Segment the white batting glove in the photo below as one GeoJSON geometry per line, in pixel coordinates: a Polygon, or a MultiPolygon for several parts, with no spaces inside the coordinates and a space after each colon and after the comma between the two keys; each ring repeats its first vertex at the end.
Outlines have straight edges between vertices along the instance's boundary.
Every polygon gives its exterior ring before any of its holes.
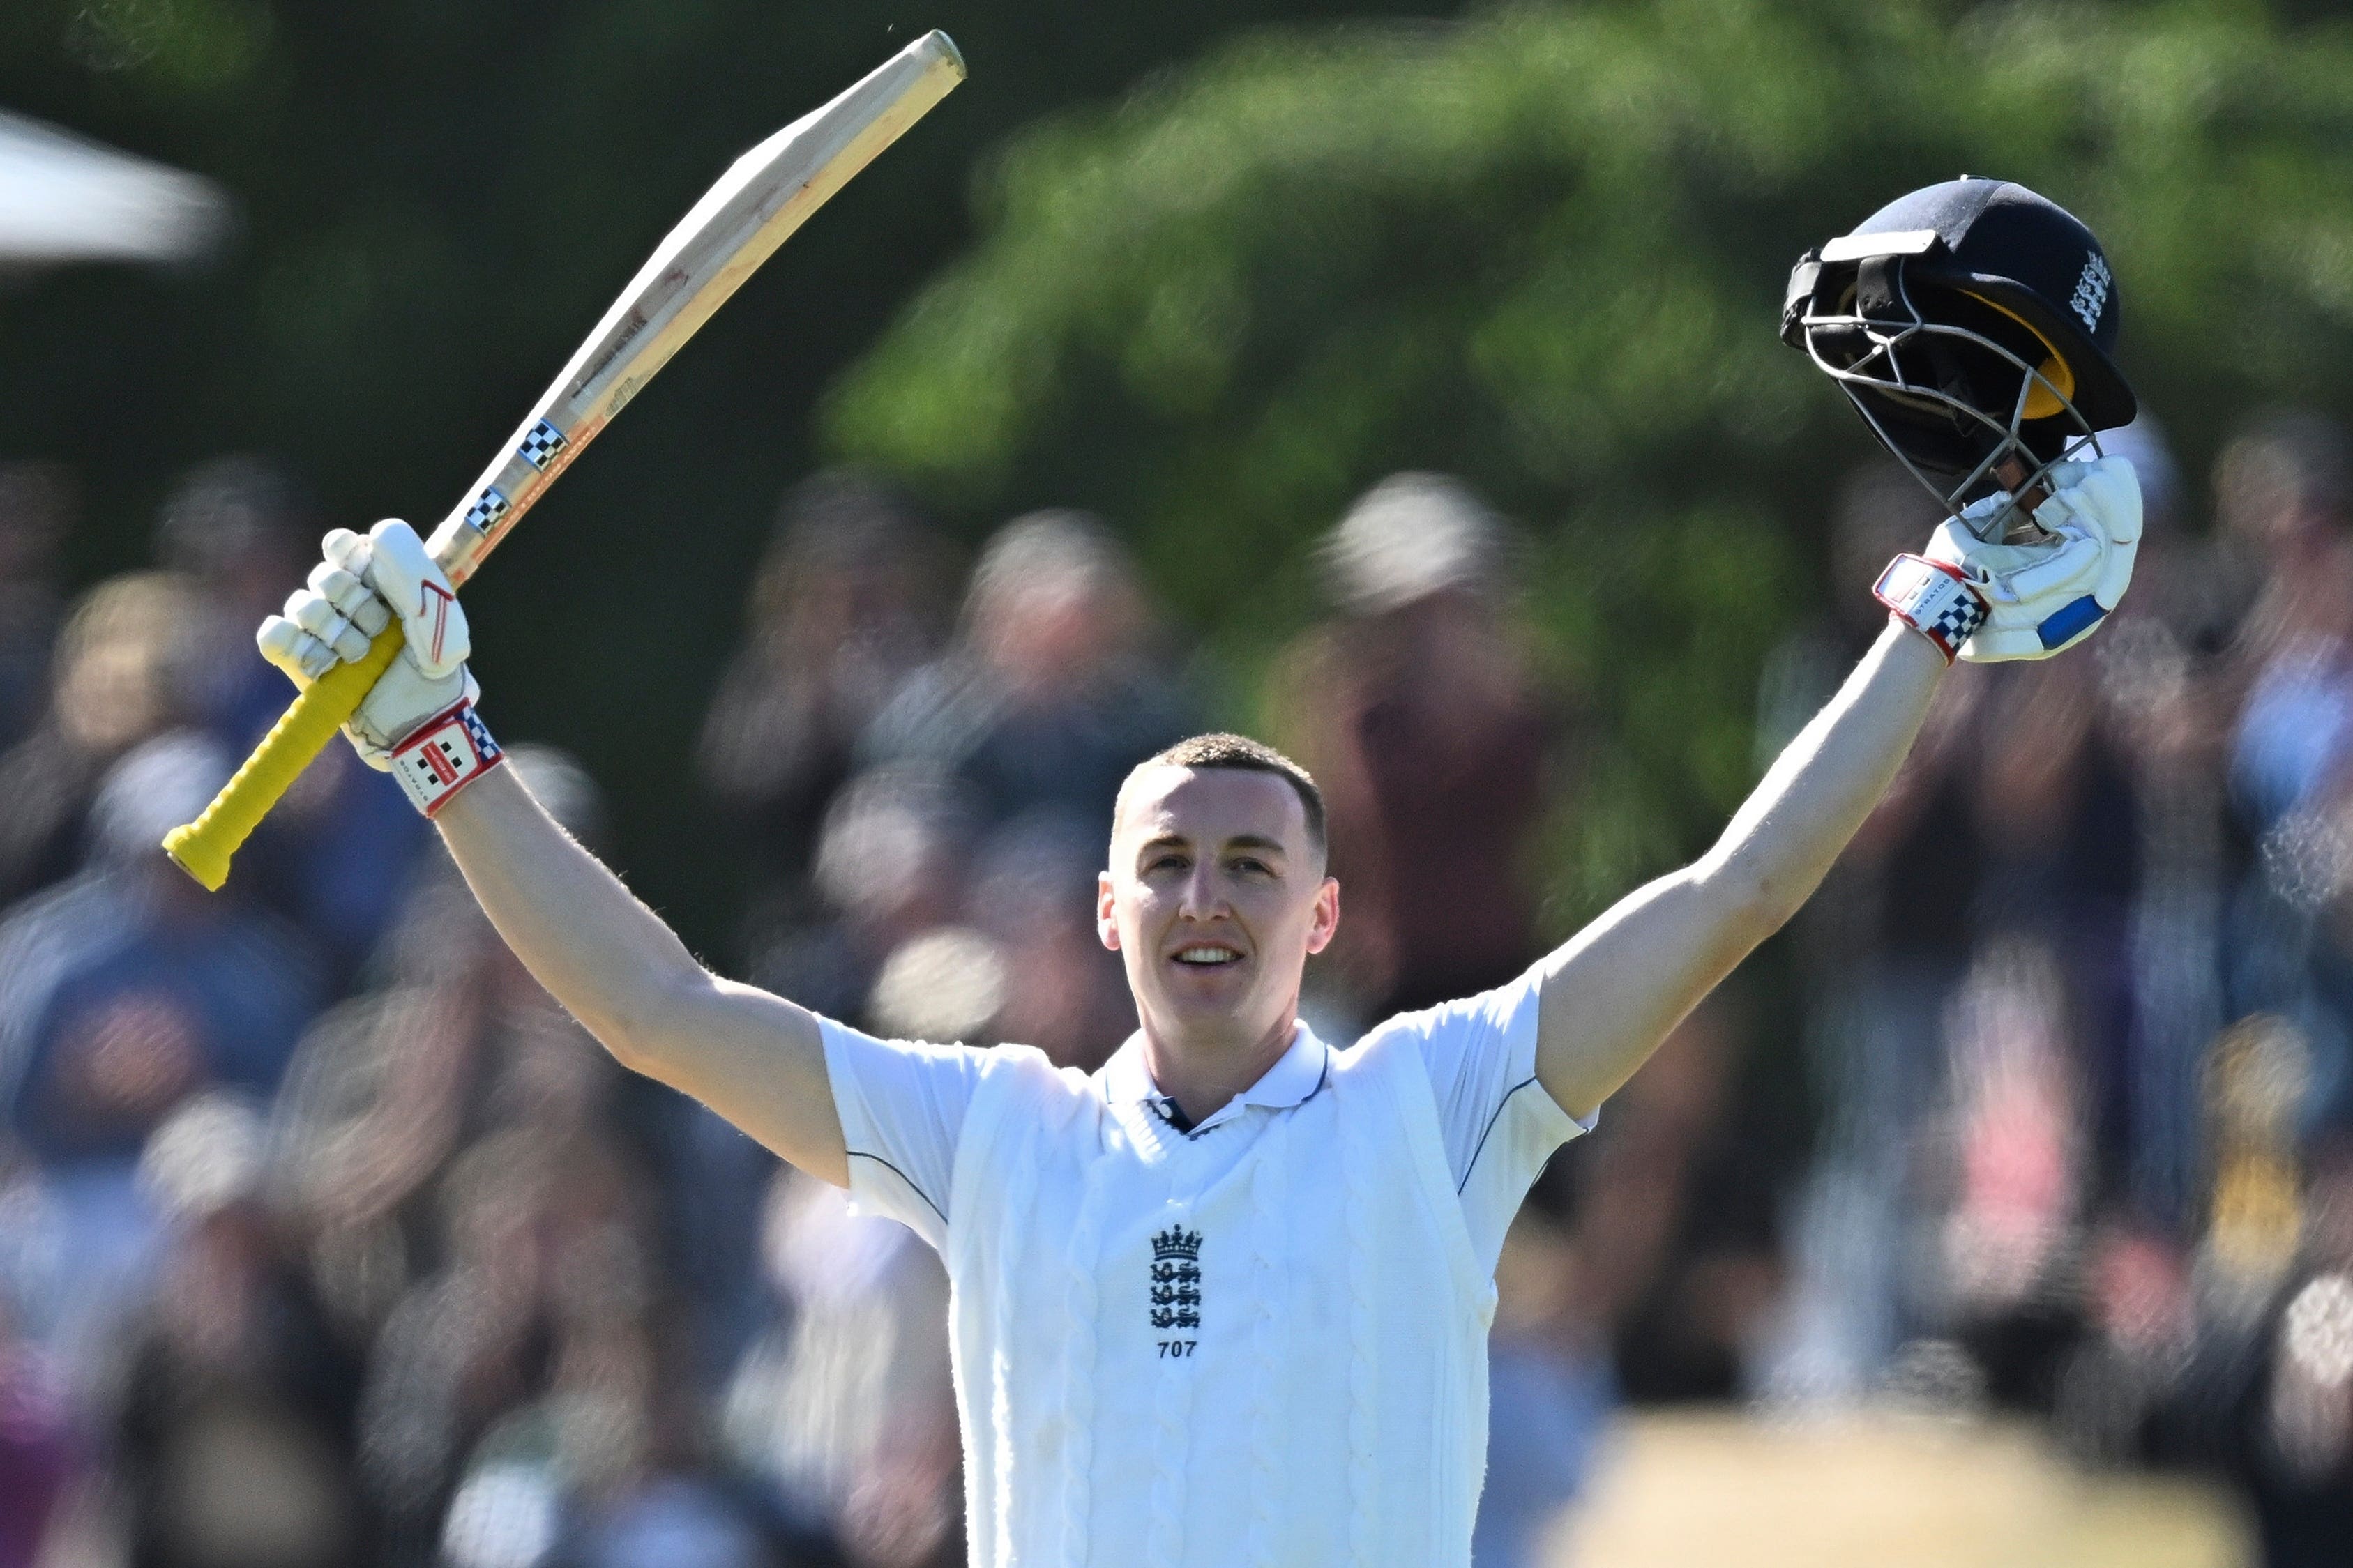
{"type": "Polygon", "coordinates": [[[1898,555],[1873,591],[1894,613],[1934,640],[1947,655],[1978,663],[2045,658],[2089,637],[2118,603],[2129,584],[2141,533],[2142,510],[2137,479],[2127,458],[2109,456],[2090,463],[2055,463],[2048,473],[2051,493],[2032,515],[2049,537],[2031,542],[1988,542],[1978,534],[2011,504],[2008,495],[1989,496],[1939,526],[1923,555],[1898,555]]]}
{"type": "MultiPolygon", "coordinates": [[[[1989,602],[1987,621],[1960,647],[1959,658],[1978,663],[2046,658],[2088,638],[2116,606],[2129,584],[2142,531],[2142,500],[2137,475],[2128,458],[2114,455],[2093,461],[2055,463],[2048,472],[2049,495],[2032,515],[2051,539],[2022,544],[1983,542],[1970,530],[1968,513],[1940,525],[1925,554],[1958,566],[1989,602]]],[[[2008,499],[1994,497],[1976,507],[1996,511],[2008,499]]]]}
{"type": "Polygon", "coordinates": [[[303,688],[342,662],[356,662],[396,613],[401,621],[405,647],[368,692],[343,732],[368,766],[393,773],[427,816],[501,755],[470,708],[480,693],[464,662],[470,651],[470,626],[448,580],[408,523],[396,519],[378,522],[365,538],[341,528],[324,536],[322,561],[279,614],[263,621],[255,638],[262,656],[303,688]]]}

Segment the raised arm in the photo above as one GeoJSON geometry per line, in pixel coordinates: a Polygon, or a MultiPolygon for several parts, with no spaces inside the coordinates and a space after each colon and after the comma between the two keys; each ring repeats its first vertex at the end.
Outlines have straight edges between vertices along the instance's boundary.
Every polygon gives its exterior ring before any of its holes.
{"type": "Polygon", "coordinates": [[[1537,1077],[1561,1108],[1582,1119],[1627,1079],[1689,1010],[1804,903],[1877,802],[1905,757],[1948,668],[1944,654],[1923,635],[1893,621],[1827,707],[1791,742],[1705,857],[1628,895],[1536,966],[1541,977],[1537,1077]]]}
{"type": "Polygon", "coordinates": [[[499,767],[455,796],[434,816],[445,842],[493,926],[537,980],[624,1065],[693,1097],[797,1166],[838,1185],[849,1182],[844,1147],[816,1016],[786,999],[710,973],[656,914],[547,815],[512,770],[499,767]]]}
{"type": "Polygon", "coordinates": [[[263,654],[301,684],[360,652],[396,609],[407,646],[368,695],[345,732],[370,764],[389,771],[442,830],[444,840],[493,925],[538,981],[623,1064],[694,1097],[800,1169],[847,1185],[847,1159],[816,1016],[788,1001],[710,973],[661,920],[542,810],[471,713],[472,684],[464,668],[470,637],[463,612],[408,524],[387,521],[364,539],[343,530],[327,536],[324,562],[257,637],[263,654]]]}
{"type": "Polygon", "coordinates": [[[1639,1068],[1672,1027],[1745,957],[1801,907],[1880,799],[1911,747],[1955,651],[1973,660],[2046,657],[2088,637],[2126,584],[2139,532],[2140,496],[2128,462],[2114,458],[2052,468],[2059,489],[2034,514],[2052,536],[2033,545],[1984,544],[1957,521],[1942,526],[1925,558],[1900,556],[1878,589],[1894,612],[1888,627],[1826,708],[1788,746],[1706,856],[1630,895],[1536,965],[1540,986],[1537,1078],[1562,1109],[1584,1118],[1639,1068]]]}

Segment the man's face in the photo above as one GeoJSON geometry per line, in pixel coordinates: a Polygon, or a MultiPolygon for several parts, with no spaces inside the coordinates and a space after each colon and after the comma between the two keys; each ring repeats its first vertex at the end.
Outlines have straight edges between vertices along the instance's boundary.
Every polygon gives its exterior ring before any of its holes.
{"type": "Polygon", "coordinates": [[[1109,868],[1099,880],[1098,929],[1105,946],[1120,952],[1144,1023],[1164,1042],[1248,1048],[1287,1023],[1295,1010],[1305,957],[1329,944],[1338,918],[1338,885],[1324,872],[1323,857],[1309,840],[1303,805],[1287,781],[1271,773],[1237,769],[1161,766],[1134,776],[1124,793],[1113,831],[1109,868]]]}

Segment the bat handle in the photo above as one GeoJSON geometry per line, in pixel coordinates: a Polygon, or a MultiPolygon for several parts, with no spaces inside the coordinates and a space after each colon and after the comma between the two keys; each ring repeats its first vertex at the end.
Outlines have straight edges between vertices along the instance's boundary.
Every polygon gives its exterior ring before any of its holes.
{"type": "Polygon", "coordinates": [[[217,891],[227,879],[232,857],[258,825],[353,714],[404,645],[399,623],[394,619],[374,640],[367,653],[355,662],[339,665],[304,689],[206,809],[193,822],[171,830],[162,844],[174,861],[207,889],[217,891]]]}

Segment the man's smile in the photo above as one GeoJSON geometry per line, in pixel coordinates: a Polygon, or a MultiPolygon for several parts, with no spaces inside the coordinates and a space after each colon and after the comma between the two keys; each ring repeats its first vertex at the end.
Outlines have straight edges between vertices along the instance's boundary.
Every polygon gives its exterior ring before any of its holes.
{"type": "Polygon", "coordinates": [[[1181,945],[1172,955],[1174,962],[1190,966],[1202,967],[1222,967],[1240,963],[1242,953],[1233,946],[1213,942],[1197,941],[1181,945]]]}

